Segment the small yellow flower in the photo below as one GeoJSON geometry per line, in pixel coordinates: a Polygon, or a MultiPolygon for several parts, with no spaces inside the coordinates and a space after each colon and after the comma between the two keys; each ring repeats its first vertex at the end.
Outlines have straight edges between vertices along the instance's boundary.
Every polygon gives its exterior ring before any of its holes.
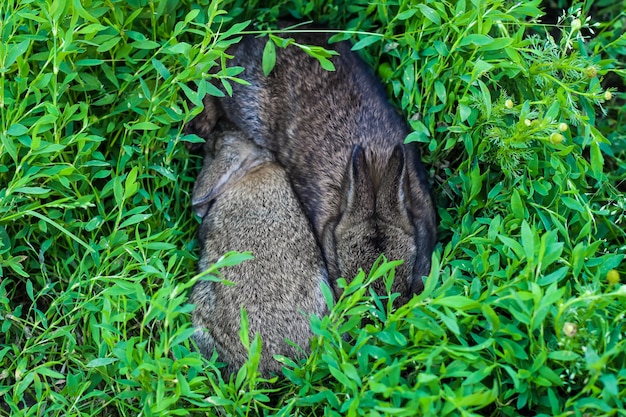
{"type": "Polygon", "coordinates": [[[571,26],[573,31],[577,31],[581,29],[582,25],[581,20],[577,18],[572,21],[571,26]]]}
{"type": "Polygon", "coordinates": [[[563,332],[567,337],[571,338],[577,335],[577,327],[576,323],[566,322],[563,327],[563,332]]]}
{"type": "Polygon", "coordinates": [[[530,127],[532,122],[528,119],[525,119],[524,122],[526,126],[530,127]]]}
{"type": "Polygon", "coordinates": [[[585,69],[585,73],[588,78],[595,78],[597,75],[597,70],[594,66],[590,66],[585,69]]]}
{"type": "Polygon", "coordinates": [[[563,135],[559,133],[555,132],[551,134],[549,139],[551,143],[555,144],[556,145],[562,143],[564,139],[563,135]]]}
{"type": "Polygon", "coordinates": [[[509,109],[512,109],[514,105],[513,101],[511,99],[507,99],[505,102],[505,107],[509,109]]]}
{"type": "Polygon", "coordinates": [[[562,132],[564,132],[568,130],[568,125],[565,123],[560,123],[558,129],[562,132]]]}
{"type": "Polygon", "coordinates": [[[613,96],[612,95],[611,91],[608,91],[608,90],[604,93],[604,97],[606,101],[611,100],[613,96]]]}
{"type": "Polygon", "coordinates": [[[607,272],[606,278],[609,284],[612,285],[618,284],[620,281],[620,276],[619,272],[613,269],[607,272]]]}

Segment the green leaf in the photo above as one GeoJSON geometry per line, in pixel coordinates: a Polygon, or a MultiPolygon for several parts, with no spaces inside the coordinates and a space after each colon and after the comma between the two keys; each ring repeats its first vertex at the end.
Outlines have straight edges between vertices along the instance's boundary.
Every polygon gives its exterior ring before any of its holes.
{"type": "MultiPolygon", "coordinates": [[[[443,323],[450,331],[456,335],[460,335],[460,329],[456,318],[453,313],[448,310],[446,312],[438,310],[434,312],[439,316],[443,323]]],[[[445,305],[444,308],[445,310],[445,305]]]]}
{"type": "Polygon", "coordinates": [[[97,52],[102,53],[106,52],[110,50],[114,47],[121,43],[121,38],[118,36],[112,36],[111,38],[101,43],[96,49],[97,52]]]}
{"type": "Polygon", "coordinates": [[[192,48],[190,44],[186,42],[180,42],[178,43],[164,48],[164,51],[171,54],[180,54],[184,56],[188,56],[192,48]]]}
{"type": "Polygon", "coordinates": [[[42,366],[35,369],[36,373],[52,378],[61,380],[65,380],[65,375],[59,372],[52,369],[48,368],[42,366]]]}
{"type": "Polygon", "coordinates": [[[17,123],[10,126],[7,130],[7,134],[13,136],[21,136],[25,135],[28,131],[28,128],[21,124],[17,123]]]}
{"type": "Polygon", "coordinates": [[[33,285],[31,280],[29,278],[26,282],[26,291],[28,296],[31,301],[31,302],[35,302],[35,297],[33,291],[33,285]]]}
{"type": "Polygon", "coordinates": [[[249,331],[249,324],[247,312],[243,304],[240,308],[240,329],[239,334],[240,340],[244,347],[249,350],[250,346],[249,331]]]}
{"type": "Polygon", "coordinates": [[[206,402],[212,405],[217,406],[229,406],[233,404],[234,404],[232,400],[215,396],[211,396],[206,398],[206,402]]]}
{"type": "Polygon", "coordinates": [[[510,38],[498,38],[490,40],[492,41],[485,45],[480,45],[479,50],[484,52],[491,51],[499,51],[503,50],[513,44],[514,40],[510,38]]]}
{"type": "Polygon", "coordinates": [[[155,69],[164,80],[168,80],[170,78],[171,74],[168,69],[164,66],[162,62],[155,58],[152,58],[151,61],[155,69]]]}
{"type": "Polygon", "coordinates": [[[470,34],[462,38],[462,39],[458,46],[474,45],[477,46],[483,46],[491,44],[493,42],[493,38],[491,36],[479,34],[470,34]]]}
{"type": "MultiPolygon", "coordinates": [[[[555,282],[560,282],[567,274],[570,268],[566,267],[562,267],[547,275],[541,277],[537,282],[539,285],[543,286],[551,284],[555,282]]],[[[561,250],[563,246],[561,242],[561,250]]]]}
{"type": "Polygon", "coordinates": [[[459,398],[455,403],[457,407],[480,406],[481,408],[486,406],[492,403],[496,400],[497,396],[497,390],[478,390],[468,395],[464,395],[459,398]]]}
{"type": "Polygon", "coordinates": [[[83,59],[76,62],[77,67],[78,66],[96,66],[100,65],[105,62],[104,60],[100,59],[83,59]]]}
{"type": "Polygon", "coordinates": [[[219,260],[212,265],[218,269],[225,267],[237,265],[247,260],[255,259],[250,252],[241,252],[243,253],[235,252],[227,252],[222,258],[218,259],[219,260]]]}
{"type": "Polygon", "coordinates": [[[440,254],[438,251],[434,251],[431,257],[431,270],[428,277],[424,279],[424,290],[418,295],[413,297],[419,300],[424,300],[428,297],[430,297],[437,286],[439,281],[441,261],[440,263],[440,254]]]}
{"type": "Polygon", "coordinates": [[[435,86],[435,91],[436,95],[442,103],[446,103],[446,98],[447,100],[445,85],[440,81],[435,81],[434,88],[435,86]]]}
{"type": "Polygon", "coordinates": [[[19,187],[14,190],[14,192],[18,193],[31,194],[36,195],[45,194],[51,191],[50,189],[41,187],[19,187]]]}
{"type": "Polygon", "coordinates": [[[506,236],[502,235],[499,234],[498,237],[501,241],[513,251],[519,260],[520,260],[524,259],[526,254],[524,249],[522,245],[516,240],[510,238],[506,236]]]}
{"type": "Polygon", "coordinates": [[[591,167],[594,178],[598,179],[602,178],[604,160],[598,141],[591,142],[590,151],[590,155],[591,167]]]}
{"type": "Polygon", "coordinates": [[[558,351],[553,351],[548,353],[548,358],[558,361],[573,361],[577,360],[581,357],[579,354],[572,351],[566,350],[560,350],[558,351]]]}
{"type": "Polygon", "coordinates": [[[136,214],[131,216],[120,224],[119,227],[121,229],[144,221],[152,216],[152,214],[136,214]]]}
{"type": "Polygon", "coordinates": [[[522,220],[521,231],[522,245],[525,251],[527,261],[530,265],[534,265],[535,243],[534,239],[535,233],[531,228],[526,220],[522,220]]]}
{"type": "Polygon", "coordinates": [[[412,128],[415,129],[414,132],[409,133],[405,139],[404,143],[418,142],[425,143],[429,143],[430,139],[430,132],[426,126],[419,120],[415,120],[410,123],[412,128]]]}
{"type": "Polygon", "coordinates": [[[12,65],[16,61],[19,56],[23,56],[29,48],[30,44],[30,40],[25,40],[21,42],[16,44],[8,44],[8,52],[5,59],[4,65],[5,69],[12,65]]]}
{"type": "Polygon", "coordinates": [[[235,24],[226,31],[218,34],[218,40],[222,40],[230,37],[234,35],[238,35],[251,23],[251,19],[246,21],[235,24]]]}
{"type": "Polygon", "coordinates": [[[327,71],[335,71],[335,67],[333,63],[329,60],[325,58],[319,57],[318,56],[318,60],[323,69],[327,71]]]}
{"type": "Polygon", "coordinates": [[[133,195],[137,192],[139,186],[136,181],[138,174],[138,167],[134,166],[128,174],[125,180],[124,193],[124,199],[127,199],[133,195]]]}
{"type": "Polygon", "coordinates": [[[549,120],[556,120],[558,116],[560,107],[560,104],[558,100],[554,100],[552,104],[545,114],[544,117],[549,120]]]}
{"type": "Polygon", "coordinates": [[[351,380],[344,374],[338,369],[333,366],[329,366],[329,370],[333,377],[346,388],[346,390],[350,391],[354,391],[355,389],[355,383],[351,380]]]}
{"type": "Polygon", "coordinates": [[[401,20],[406,20],[412,17],[417,11],[417,9],[409,9],[399,13],[396,17],[396,19],[401,20]]]}
{"type": "Polygon", "coordinates": [[[321,285],[321,291],[327,306],[329,310],[331,310],[335,304],[334,299],[334,295],[332,290],[329,285],[326,284],[326,282],[322,282],[321,285]]]}
{"type": "Polygon", "coordinates": [[[525,218],[525,211],[523,203],[519,193],[516,188],[512,190],[511,197],[511,209],[515,217],[516,218],[522,220],[525,218]]]}
{"type": "Polygon", "coordinates": [[[464,310],[475,309],[480,308],[480,304],[477,302],[467,297],[463,296],[449,296],[443,298],[437,299],[432,301],[432,304],[445,306],[460,310],[464,310]]]}
{"type": "Polygon", "coordinates": [[[130,46],[131,46],[137,49],[150,50],[160,47],[160,44],[154,41],[148,40],[140,40],[142,41],[137,41],[130,44],[130,46]]]}
{"type": "Polygon", "coordinates": [[[565,196],[561,196],[561,202],[567,207],[578,212],[583,213],[585,212],[585,209],[581,203],[577,200],[573,198],[565,196]]]}
{"type": "Polygon", "coordinates": [[[98,20],[89,13],[83,6],[81,2],[81,0],[72,0],[72,5],[74,9],[75,13],[76,13],[82,18],[90,22],[98,24],[98,20]]]}
{"type": "MultiPolygon", "coordinates": [[[[482,80],[478,79],[477,82],[481,90],[482,96],[482,101],[484,108],[485,113],[485,117],[489,118],[491,116],[492,104],[491,96],[490,92],[488,88],[482,80]]],[[[489,70],[479,70],[479,63],[478,61],[474,67],[474,74],[477,75],[489,70]]]]}
{"type": "Polygon", "coordinates": [[[436,11],[425,4],[420,4],[415,5],[420,9],[420,10],[425,17],[437,26],[441,26],[441,19],[439,15],[436,11]]]}
{"type": "Polygon", "coordinates": [[[472,109],[468,106],[464,104],[460,103],[458,107],[460,119],[462,123],[463,122],[466,121],[472,113],[472,109]]]}
{"type": "Polygon", "coordinates": [[[146,121],[142,122],[135,123],[127,127],[131,130],[158,130],[159,126],[152,122],[146,121]]]}
{"type": "Polygon", "coordinates": [[[579,275],[584,265],[585,258],[586,252],[586,247],[585,242],[581,242],[576,245],[572,251],[571,260],[570,260],[572,267],[572,272],[575,279],[579,275]]]}
{"type": "Polygon", "coordinates": [[[268,39],[265,45],[263,53],[262,62],[262,66],[264,75],[266,76],[270,74],[274,67],[276,62],[276,51],[274,42],[270,39],[268,39]]]}
{"type": "Polygon", "coordinates": [[[381,36],[373,35],[367,35],[354,44],[351,49],[354,51],[360,50],[381,40],[382,38],[381,36]]]}
{"type": "Polygon", "coordinates": [[[86,368],[95,368],[110,365],[120,360],[117,358],[97,358],[92,360],[84,366],[88,367],[86,368]]]}
{"type": "Polygon", "coordinates": [[[487,366],[481,367],[476,371],[471,374],[463,381],[462,385],[464,386],[473,385],[478,383],[491,374],[496,365],[487,366]]]}

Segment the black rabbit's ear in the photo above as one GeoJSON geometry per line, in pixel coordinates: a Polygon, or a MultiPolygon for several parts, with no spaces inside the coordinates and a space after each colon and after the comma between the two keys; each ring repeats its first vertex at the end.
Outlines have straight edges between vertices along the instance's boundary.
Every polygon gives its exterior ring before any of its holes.
{"type": "Polygon", "coordinates": [[[404,148],[402,144],[395,145],[395,147],[382,174],[379,188],[376,199],[377,213],[391,221],[397,222],[402,221],[410,224],[410,220],[407,207],[410,203],[408,194],[409,190],[408,178],[405,160],[404,148]]]}
{"type": "Polygon", "coordinates": [[[341,205],[340,210],[342,216],[351,216],[365,218],[373,215],[375,198],[374,189],[370,172],[366,159],[364,149],[358,145],[354,145],[344,181],[341,205]]]}

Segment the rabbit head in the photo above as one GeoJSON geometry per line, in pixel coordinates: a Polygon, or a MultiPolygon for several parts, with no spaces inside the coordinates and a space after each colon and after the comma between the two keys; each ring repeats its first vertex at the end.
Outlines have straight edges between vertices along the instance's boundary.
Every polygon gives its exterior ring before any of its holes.
{"type": "MultiPolygon", "coordinates": [[[[411,167],[403,145],[397,145],[383,170],[378,172],[369,164],[365,149],[357,145],[353,149],[343,182],[341,203],[338,217],[328,223],[323,234],[323,247],[330,276],[350,279],[358,273],[359,268],[369,268],[382,253],[389,260],[403,259],[403,263],[396,269],[393,291],[402,293],[398,303],[405,303],[412,294],[421,292],[423,288],[422,276],[427,275],[430,269],[430,251],[423,248],[434,243],[434,219],[431,224],[422,226],[423,220],[416,222],[411,207],[420,206],[411,200],[417,193],[411,191],[410,186],[411,167]],[[419,227],[426,227],[428,231],[420,233],[419,227]],[[423,242],[431,238],[432,242],[423,242]]],[[[372,284],[379,294],[384,294],[384,282],[378,281],[372,284]]]]}

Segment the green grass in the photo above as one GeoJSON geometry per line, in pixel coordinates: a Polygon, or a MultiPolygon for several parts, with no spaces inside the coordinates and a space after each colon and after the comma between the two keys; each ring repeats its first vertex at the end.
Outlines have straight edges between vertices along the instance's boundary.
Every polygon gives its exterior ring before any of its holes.
{"type": "MultiPolygon", "coordinates": [[[[626,275],[626,93],[625,6],[604,0],[574,4],[555,25],[538,21],[546,5],[492,0],[472,2],[386,1],[378,3],[286,0],[276,3],[253,1],[17,1],[0,2],[0,415],[46,416],[231,415],[555,415],[624,415],[626,386],[626,287],[618,279],[626,275]],[[230,380],[223,381],[216,370],[220,360],[191,352],[188,292],[200,277],[195,275],[197,221],[190,210],[190,193],[200,160],[187,154],[182,126],[200,110],[187,108],[213,89],[199,81],[224,60],[224,51],[245,30],[267,29],[286,14],[346,30],[336,36],[351,40],[385,83],[393,103],[405,114],[429,168],[440,216],[440,240],[424,293],[394,312],[388,299],[372,294],[367,283],[374,279],[392,279],[392,263],[383,262],[353,281],[327,317],[311,320],[316,337],[310,358],[298,364],[285,358],[284,376],[265,382],[255,374],[260,340],[250,340],[251,362],[230,380]]],[[[225,82],[236,82],[236,70],[216,73],[225,82]]],[[[207,273],[241,259],[231,254],[207,273]]]]}

